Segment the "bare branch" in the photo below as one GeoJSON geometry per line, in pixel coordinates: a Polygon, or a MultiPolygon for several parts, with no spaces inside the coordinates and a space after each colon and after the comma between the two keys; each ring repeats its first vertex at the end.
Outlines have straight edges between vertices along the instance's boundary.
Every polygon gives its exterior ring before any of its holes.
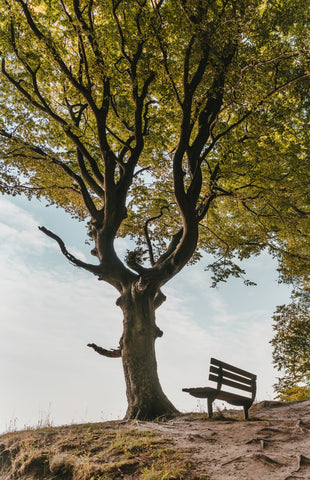
{"type": "Polygon", "coordinates": [[[62,239],[58,236],[49,230],[44,227],[38,227],[40,231],[41,231],[48,236],[56,241],[65,257],[73,264],[78,267],[82,268],[98,276],[102,273],[100,265],[95,265],[89,264],[78,259],[68,252],[68,251],[62,239]]]}
{"type": "Polygon", "coordinates": [[[150,170],[151,166],[146,166],[148,167],[144,167],[140,169],[136,172],[134,173],[133,178],[134,178],[144,171],[149,170],[150,170]]]}
{"type": "Polygon", "coordinates": [[[89,344],[86,345],[91,348],[92,348],[98,353],[106,357],[113,358],[120,358],[122,355],[121,350],[120,348],[107,350],[93,343],[89,344]]]}
{"type": "Polygon", "coordinates": [[[86,182],[91,188],[100,198],[104,198],[104,191],[97,183],[89,173],[87,169],[85,164],[83,155],[79,149],[77,147],[77,158],[80,170],[83,178],[86,182]]]}

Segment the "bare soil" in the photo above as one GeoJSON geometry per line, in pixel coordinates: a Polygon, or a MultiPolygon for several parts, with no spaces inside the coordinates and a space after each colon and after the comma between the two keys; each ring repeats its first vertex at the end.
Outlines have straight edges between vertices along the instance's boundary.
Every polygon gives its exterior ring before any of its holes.
{"type": "Polygon", "coordinates": [[[304,479],[310,480],[310,401],[295,402],[290,404],[266,401],[256,405],[250,411],[250,421],[241,421],[241,414],[234,411],[224,411],[214,420],[204,420],[190,416],[185,416],[173,419],[165,423],[140,423],[139,428],[148,428],[173,440],[178,449],[189,453],[194,465],[194,471],[197,479],[222,480],[290,480],[304,479]]]}
{"type": "Polygon", "coordinates": [[[115,480],[119,479],[170,480],[310,480],[310,400],[285,404],[277,402],[262,402],[251,408],[249,421],[242,420],[242,413],[235,410],[224,410],[216,414],[213,419],[208,419],[207,414],[185,414],[168,419],[160,419],[155,422],[121,421],[43,429],[39,430],[10,433],[0,436],[0,480],[9,480],[13,479],[30,480],[34,479],[47,480],[115,480]]]}

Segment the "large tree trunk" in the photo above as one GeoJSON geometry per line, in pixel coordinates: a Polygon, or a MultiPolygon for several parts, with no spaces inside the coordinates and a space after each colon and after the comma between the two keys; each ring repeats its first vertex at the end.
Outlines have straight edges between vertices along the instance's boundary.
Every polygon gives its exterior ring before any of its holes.
{"type": "Polygon", "coordinates": [[[162,415],[174,413],[178,412],[163,392],[160,384],[157,372],[157,365],[155,353],[155,339],[163,334],[156,325],[155,320],[154,294],[146,290],[140,291],[135,283],[119,298],[118,305],[122,308],[124,315],[124,329],[121,341],[122,357],[125,378],[128,407],[125,418],[129,419],[152,420],[162,415]]]}

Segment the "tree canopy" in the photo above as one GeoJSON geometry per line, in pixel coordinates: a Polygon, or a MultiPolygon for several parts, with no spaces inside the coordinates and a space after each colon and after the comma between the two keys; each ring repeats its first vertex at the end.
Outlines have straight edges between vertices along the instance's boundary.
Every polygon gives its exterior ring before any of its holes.
{"type": "MultiPolygon", "coordinates": [[[[80,219],[87,219],[97,261],[93,264],[83,262],[70,254],[59,236],[42,226],[42,231],[57,241],[62,251],[70,261],[115,286],[121,295],[118,304],[124,311],[124,333],[120,346],[127,381],[127,392],[132,391],[135,376],[131,371],[145,361],[146,351],[139,358],[128,352],[142,350],[149,341],[140,338],[147,325],[154,338],[163,334],[156,326],[153,311],[165,298],[159,289],[189,262],[197,260],[203,250],[214,256],[214,283],[231,275],[242,276],[242,270],[234,264],[234,257],[247,258],[267,249],[277,257],[284,279],[295,279],[307,274],[310,268],[308,250],[310,205],[309,132],[309,1],[296,3],[291,0],[231,0],[0,0],[1,106],[0,132],[1,192],[41,196],[80,219]],[[131,236],[137,247],[121,260],[113,248],[116,236],[131,236]],[[135,325],[136,332],[128,334],[129,325],[135,325]]],[[[133,400],[130,416],[140,415],[143,401],[133,400]]],[[[147,417],[159,412],[154,399],[154,411],[141,414],[147,417]]],[[[158,388],[149,398],[161,395],[158,388]]],[[[150,342],[148,352],[154,351],[150,342]]]]}
{"type": "Polygon", "coordinates": [[[249,256],[267,247],[281,257],[284,249],[301,257],[307,247],[308,223],[304,219],[309,213],[309,169],[308,165],[309,137],[306,126],[309,122],[309,48],[308,9],[299,2],[279,1],[272,2],[170,1],[37,1],[8,0],[1,3],[1,50],[2,64],[1,87],[1,190],[42,196],[80,218],[110,216],[109,205],[120,218],[113,227],[114,234],[135,236],[141,249],[135,256],[147,251],[152,263],[162,255],[171,239],[193,217],[198,217],[200,227],[200,247],[219,257],[249,256]]]}

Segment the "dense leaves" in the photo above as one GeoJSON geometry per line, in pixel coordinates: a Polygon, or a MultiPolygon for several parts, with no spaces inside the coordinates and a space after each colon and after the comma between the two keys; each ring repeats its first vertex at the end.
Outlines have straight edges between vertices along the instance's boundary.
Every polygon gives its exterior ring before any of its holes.
{"type": "MultiPolygon", "coordinates": [[[[2,64],[1,87],[1,190],[44,197],[77,217],[98,219],[100,211],[112,216],[109,203],[118,219],[114,219],[113,235],[132,235],[145,250],[152,264],[164,253],[171,239],[194,220],[200,224],[200,247],[218,258],[216,265],[223,267],[236,255],[243,258],[269,248],[288,269],[296,269],[296,256],[308,269],[309,201],[310,174],[307,159],[309,137],[306,127],[309,121],[309,31],[306,5],[284,1],[265,2],[177,1],[48,1],[1,0],[1,50],[2,64]]],[[[194,253],[195,245],[186,255],[188,262],[194,253]]]]}

